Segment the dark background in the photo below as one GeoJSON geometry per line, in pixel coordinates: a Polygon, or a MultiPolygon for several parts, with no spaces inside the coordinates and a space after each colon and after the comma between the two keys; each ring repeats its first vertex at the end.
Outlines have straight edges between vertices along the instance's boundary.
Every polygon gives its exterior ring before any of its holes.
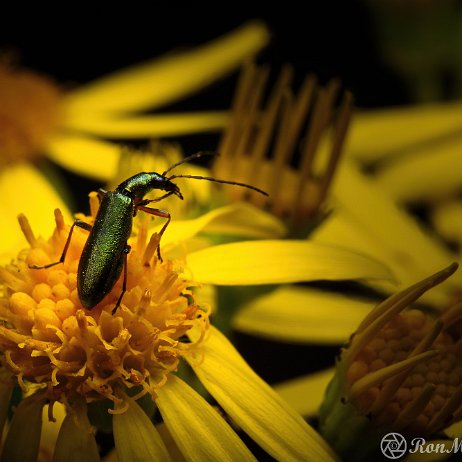
{"type": "MultiPolygon", "coordinates": [[[[323,83],[333,77],[340,77],[346,86],[352,90],[359,106],[380,106],[401,103],[407,99],[398,78],[382,62],[377,44],[374,21],[365,3],[360,1],[327,1],[309,2],[303,12],[298,9],[275,10],[235,11],[223,4],[204,10],[193,8],[179,8],[156,11],[155,6],[148,10],[126,4],[125,10],[118,11],[101,9],[57,11],[35,13],[25,8],[22,15],[17,12],[9,16],[6,12],[0,33],[0,44],[4,50],[17,50],[22,64],[52,75],[62,83],[84,83],[114,70],[172,50],[186,48],[208,41],[252,19],[258,18],[266,22],[272,32],[273,42],[260,56],[262,61],[269,62],[277,69],[285,62],[293,63],[299,77],[308,72],[315,72],[323,83]]],[[[219,107],[229,98],[228,92],[217,91],[209,101],[219,107]]]]}

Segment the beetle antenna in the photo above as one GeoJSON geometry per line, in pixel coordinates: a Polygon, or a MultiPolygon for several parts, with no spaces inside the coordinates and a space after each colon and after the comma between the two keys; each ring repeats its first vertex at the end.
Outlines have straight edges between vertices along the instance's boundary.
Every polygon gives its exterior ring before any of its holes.
{"type": "Polygon", "coordinates": [[[205,180],[218,183],[234,185],[244,187],[255,191],[265,196],[269,196],[268,193],[258,188],[248,184],[238,182],[222,180],[209,177],[200,176],[194,175],[174,175],[168,178],[170,180],[177,178],[187,178],[194,179],[205,180]]]}
{"type": "Polygon", "coordinates": [[[218,156],[219,154],[218,152],[210,151],[200,151],[196,153],[191,155],[190,155],[169,167],[166,171],[162,173],[162,176],[164,176],[170,171],[182,164],[190,161],[196,159],[200,158],[204,156],[218,156]]]}

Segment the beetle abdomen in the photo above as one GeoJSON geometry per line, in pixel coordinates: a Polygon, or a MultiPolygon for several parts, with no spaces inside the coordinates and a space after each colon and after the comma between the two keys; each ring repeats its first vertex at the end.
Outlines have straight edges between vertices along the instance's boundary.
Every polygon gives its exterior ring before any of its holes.
{"type": "Polygon", "coordinates": [[[94,224],[83,250],[78,269],[77,282],[78,295],[83,307],[90,309],[100,302],[111,290],[119,278],[123,267],[126,244],[131,232],[134,207],[133,199],[120,192],[108,192],[103,198],[94,224]]]}

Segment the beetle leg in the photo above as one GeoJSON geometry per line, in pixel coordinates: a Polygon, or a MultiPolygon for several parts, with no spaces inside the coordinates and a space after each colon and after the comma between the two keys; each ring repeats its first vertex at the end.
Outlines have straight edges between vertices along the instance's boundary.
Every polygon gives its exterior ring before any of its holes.
{"type": "Polygon", "coordinates": [[[124,270],[123,277],[122,290],[120,295],[117,301],[115,306],[112,311],[112,315],[115,315],[114,314],[120,305],[123,297],[127,289],[127,266],[128,268],[127,259],[128,253],[129,253],[131,249],[130,245],[126,244],[126,246],[124,250],[124,270]]]}
{"type": "Polygon", "coordinates": [[[160,241],[162,236],[170,222],[171,218],[171,216],[169,212],[159,209],[152,208],[144,206],[139,206],[138,208],[143,211],[150,214],[161,217],[166,218],[168,219],[161,229],[159,233],[159,242],[157,248],[157,254],[160,261],[163,262],[163,260],[160,253],[160,241]]]}
{"type": "Polygon", "coordinates": [[[140,208],[147,205],[151,203],[160,201],[168,197],[173,194],[173,191],[171,191],[157,198],[153,199],[144,199],[137,201],[135,199],[135,203],[136,207],[140,208]]]}
{"type": "Polygon", "coordinates": [[[56,265],[64,262],[66,254],[68,250],[70,243],[73,231],[75,226],[77,226],[90,232],[93,227],[87,223],[80,220],[75,220],[73,224],[70,229],[63,251],[61,256],[59,260],[55,262],[45,265],[29,265],[29,268],[34,269],[45,269],[56,265]]]}
{"type": "Polygon", "coordinates": [[[154,202],[157,202],[162,200],[168,197],[173,194],[173,191],[170,191],[165,194],[157,198],[149,200],[146,200],[146,204],[154,202]]]}

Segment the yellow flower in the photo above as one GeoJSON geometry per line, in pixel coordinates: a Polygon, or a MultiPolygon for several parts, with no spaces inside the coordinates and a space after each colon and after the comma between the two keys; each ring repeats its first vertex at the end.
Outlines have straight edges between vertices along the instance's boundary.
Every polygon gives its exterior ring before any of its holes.
{"type": "Polygon", "coordinates": [[[268,192],[270,197],[264,198],[244,190],[234,189],[229,192],[230,200],[235,201],[244,199],[281,217],[287,224],[289,236],[300,235],[308,232],[308,228],[325,213],[324,204],[338,164],[351,113],[352,97],[349,92],[344,93],[338,116],[333,121],[334,102],[338,94],[340,86],[338,81],[333,80],[324,88],[318,88],[314,76],[307,76],[296,95],[291,87],[292,71],[290,67],[283,68],[266,104],[262,102],[268,70],[248,65],[242,73],[233,104],[233,118],[222,139],[218,150],[221,155],[213,165],[214,176],[252,184],[268,192]],[[334,132],[332,142],[328,143],[329,151],[319,154],[319,143],[327,130],[334,132]]]}
{"type": "MultiPolygon", "coordinates": [[[[341,164],[331,191],[331,204],[334,210],[329,220],[315,230],[312,237],[321,242],[342,242],[345,246],[368,254],[383,261],[392,269],[400,286],[404,286],[446,264],[456,256],[436,239],[432,230],[427,231],[403,207],[417,204],[438,205],[447,197],[453,198],[461,183],[459,149],[462,142],[459,135],[461,107],[459,103],[416,106],[372,111],[359,111],[353,118],[345,146],[346,157],[341,164]]],[[[426,296],[426,301],[435,304],[448,299],[460,281],[457,277],[426,296]]],[[[454,208],[448,207],[448,212],[453,213],[454,208]]],[[[457,227],[457,221],[451,228],[457,227]]]]}
{"type": "Polygon", "coordinates": [[[328,388],[320,413],[320,431],[344,459],[361,460],[378,452],[380,441],[389,431],[398,432],[407,437],[431,437],[449,425],[462,419],[462,363],[460,359],[460,330],[456,326],[462,315],[460,304],[456,305],[442,316],[435,319],[419,310],[410,308],[421,295],[450,276],[457,268],[457,263],[390,297],[375,307],[364,319],[341,354],[336,370],[336,374],[328,388]]]}
{"type": "Polygon", "coordinates": [[[460,117],[462,113],[462,107],[459,102],[449,104],[431,104],[376,111],[359,114],[350,139],[349,153],[361,166],[371,172],[374,182],[394,200],[398,205],[410,208],[417,206],[428,217],[428,221],[421,222],[425,226],[429,226],[432,232],[436,231],[460,253],[461,245],[461,221],[456,213],[460,208],[459,190],[462,184],[460,150],[462,145],[460,117]]]}
{"type": "MultiPolygon", "coordinates": [[[[296,93],[291,87],[292,70],[288,67],[283,69],[266,103],[262,101],[267,70],[248,65],[242,73],[234,101],[232,120],[220,143],[219,151],[221,155],[213,164],[213,176],[252,184],[270,192],[269,198],[238,188],[227,189],[227,199],[233,203],[244,200],[269,212],[280,219],[282,233],[274,237],[301,237],[300,244],[318,246],[311,238],[315,228],[330,220],[330,188],[335,186],[340,158],[351,112],[352,99],[348,91],[344,94],[335,118],[334,104],[340,89],[339,81],[332,81],[324,88],[318,88],[314,76],[308,76],[296,93]],[[326,132],[333,137],[326,139],[326,132]]],[[[241,305],[232,321],[233,327],[240,331],[281,341],[330,344],[344,341],[367,311],[367,304],[359,298],[350,298],[311,287],[285,285],[241,305]]],[[[296,281],[359,279],[353,272],[336,277],[338,268],[319,255],[314,263],[323,274],[314,274],[308,279],[296,281]]],[[[339,238],[336,242],[330,241],[329,245],[339,254],[349,247],[339,238]]],[[[317,258],[313,254],[305,258],[317,258]]]]}
{"type": "MultiPolygon", "coordinates": [[[[56,228],[49,241],[34,235],[25,217],[20,217],[21,228],[31,247],[21,252],[16,260],[0,269],[1,288],[0,311],[1,320],[0,339],[4,367],[28,394],[15,411],[3,449],[2,460],[35,460],[39,444],[42,409],[46,401],[64,403],[67,410],[56,444],[54,460],[65,460],[70,450],[75,451],[81,459],[98,460],[97,449],[87,411],[89,404],[105,399],[110,400],[116,449],[120,460],[170,460],[167,450],[155,427],[137,402],[144,394],[152,398],[176,444],[188,460],[256,460],[241,440],[216,410],[175,374],[180,362],[187,362],[206,388],[230,417],[269,454],[280,460],[332,460],[336,457],[322,439],[255,374],[223,335],[208,323],[208,310],[199,304],[201,292],[197,281],[215,282],[212,276],[216,271],[218,281],[225,277],[224,268],[202,268],[207,264],[202,250],[185,255],[176,248],[177,258],[169,258],[175,251],[174,246],[162,245],[163,263],[157,259],[158,234],[148,237],[147,220],[137,218],[136,230],[129,242],[131,250],[128,256],[127,290],[117,311],[111,315],[122,288],[122,280],[90,311],[82,307],[76,289],[77,268],[87,232],[75,227],[64,263],[44,269],[34,269],[29,265],[43,265],[58,260],[68,236],[69,227],[58,210],[55,215],[56,228]],[[199,275],[193,281],[187,274],[199,275]]],[[[244,281],[252,271],[244,261],[244,270],[238,279],[228,268],[228,279],[244,281]]],[[[94,193],[91,200],[92,217],[79,217],[91,224],[99,202],[94,193]]],[[[12,388],[6,378],[0,388],[5,397],[12,388]]],[[[247,246],[247,250],[255,257],[264,249],[247,246]]]]}
{"type": "MultiPolygon", "coordinates": [[[[229,190],[230,200],[247,200],[282,217],[286,224],[286,234],[308,235],[312,244],[326,244],[347,249],[383,262],[392,272],[393,278],[359,281],[386,294],[405,286],[455,259],[454,255],[420,227],[415,220],[399,208],[376,183],[357,166],[357,159],[369,160],[366,166],[373,165],[373,154],[399,153],[399,147],[407,146],[405,140],[414,140],[426,133],[435,138],[437,133],[449,133],[458,123],[458,110],[439,111],[440,118],[432,125],[434,111],[428,111],[415,120],[411,117],[404,131],[398,128],[412,111],[393,112],[374,115],[368,112],[353,118],[353,129],[346,137],[347,158],[339,159],[348,124],[350,102],[347,94],[332,124],[333,103],[339,88],[337,82],[332,82],[325,88],[315,92],[315,78],[308,77],[296,95],[290,87],[290,68],[283,71],[266,105],[261,102],[266,75],[264,70],[248,68],[241,78],[234,104],[234,116],[219,149],[223,154],[213,167],[214,176],[252,183],[271,192],[269,200],[238,190],[229,190]],[[388,129],[381,135],[380,130],[387,114],[388,129]],[[421,130],[423,120],[428,121],[428,129],[421,130]],[[305,134],[301,127],[308,122],[305,134]]],[[[242,303],[232,320],[233,327],[242,332],[290,343],[332,345],[344,342],[370,309],[371,297],[349,292],[345,294],[308,287],[286,285],[242,303]]],[[[333,371],[328,370],[280,384],[276,389],[304,415],[314,414],[333,371]]],[[[462,275],[455,275],[451,280],[423,296],[423,301],[435,308],[445,306],[460,288],[462,275]]],[[[403,176],[401,183],[410,190],[413,184],[406,183],[403,176]]],[[[455,152],[448,156],[448,167],[454,159],[455,152]]],[[[450,178],[459,175],[456,168],[450,178]]]]}
{"type": "MultiPolygon", "coordinates": [[[[268,41],[268,32],[261,23],[254,21],[212,42],[187,52],[172,54],[123,70],[71,91],[64,92],[51,80],[31,71],[16,69],[3,61],[0,65],[0,126],[2,133],[0,137],[0,191],[2,198],[1,214],[5,223],[13,223],[18,213],[23,212],[41,229],[51,232],[50,223],[46,216],[58,205],[68,220],[70,216],[62,200],[58,203],[52,199],[57,184],[50,184],[37,169],[25,162],[45,153],[55,162],[80,174],[100,180],[109,180],[115,176],[120,155],[120,147],[103,139],[150,138],[156,136],[167,136],[222,128],[228,121],[228,113],[219,111],[161,115],[144,113],[147,109],[152,110],[196,91],[228,73],[259,50],[268,41]]],[[[4,262],[13,248],[15,254],[19,244],[13,227],[4,229],[0,254],[4,262]]]]}

